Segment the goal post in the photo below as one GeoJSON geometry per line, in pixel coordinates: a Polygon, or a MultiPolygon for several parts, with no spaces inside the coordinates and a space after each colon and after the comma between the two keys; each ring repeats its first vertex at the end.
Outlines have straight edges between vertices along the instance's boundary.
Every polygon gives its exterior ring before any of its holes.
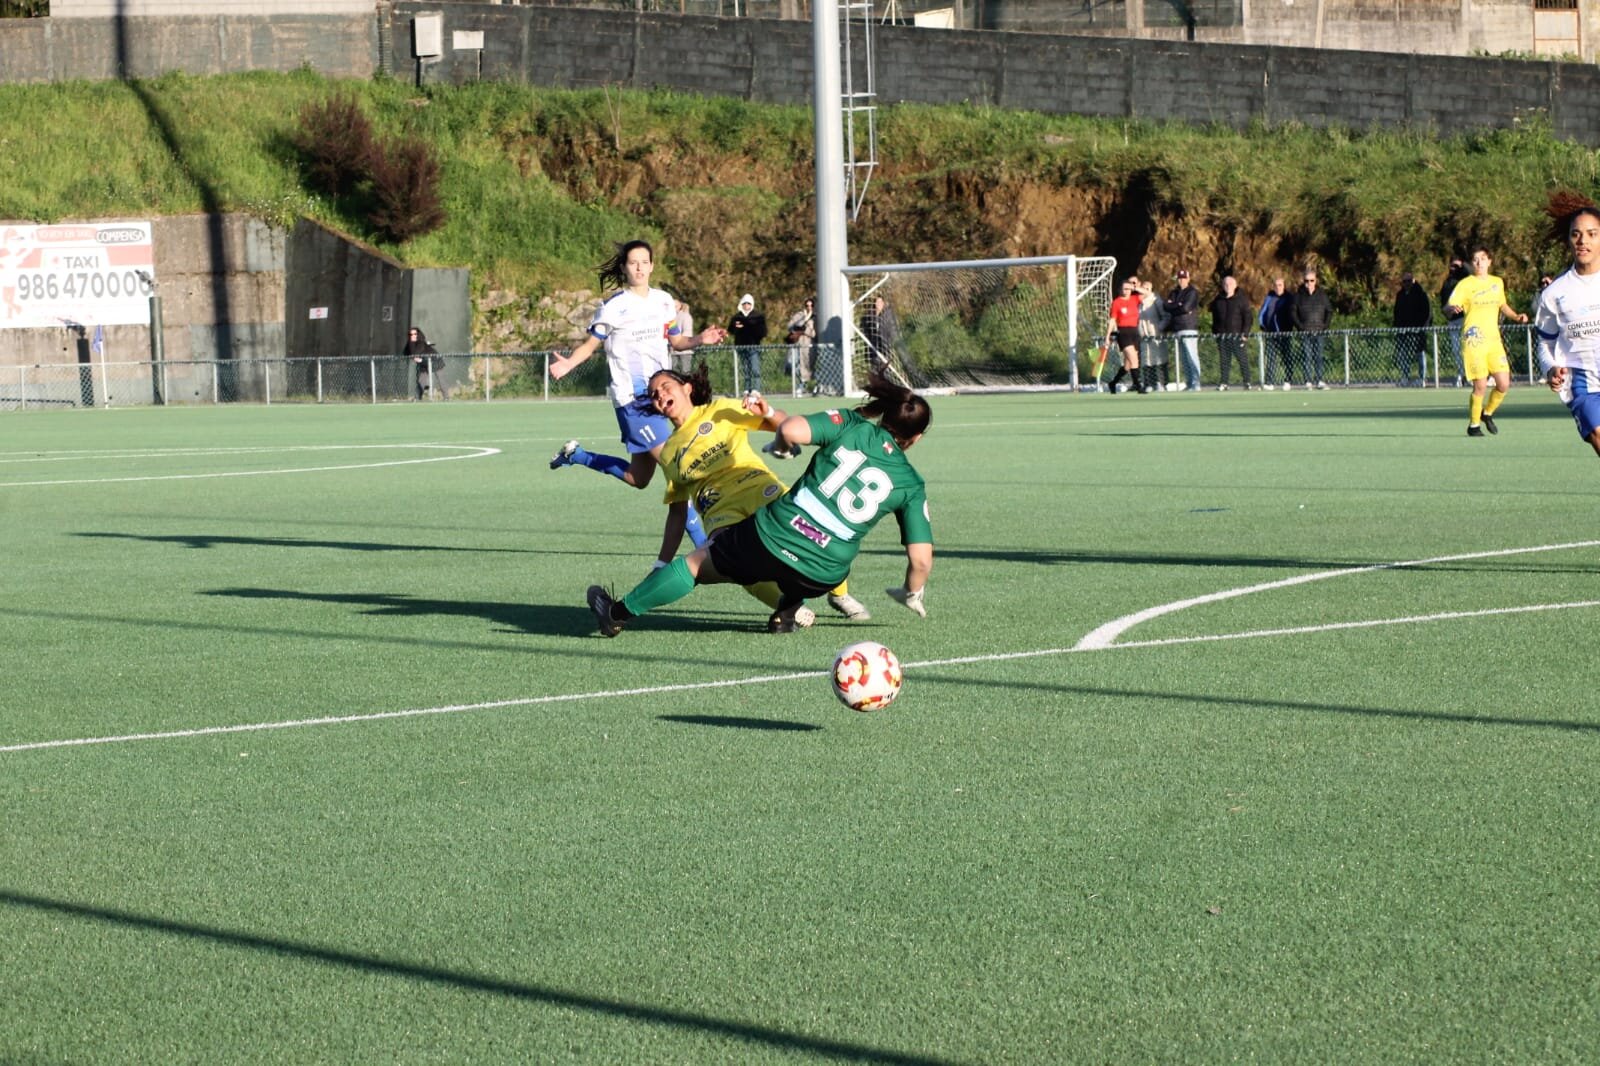
{"type": "Polygon", "coordinates": [[[850,297],[843,388],[853,394],[874,366],[911,387],[968,390],[1029,388],[1075,390],[1089,378],[1098,343],[1107,334],[1115,258],[1063,256],[847,266],[842,270],[850,297]]]}

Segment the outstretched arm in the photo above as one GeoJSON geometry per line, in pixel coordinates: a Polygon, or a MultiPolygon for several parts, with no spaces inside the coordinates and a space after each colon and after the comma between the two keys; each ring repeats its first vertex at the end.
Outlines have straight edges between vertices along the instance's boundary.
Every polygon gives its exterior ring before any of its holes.
{"type": "Polygon", "coordinates": [[[727,335],[726,330],[719,326],[711,326],[698,335],[690,336],[684,336],[680,334],[669,336],[669,346],[676,351],[685,351],[707,345],[720,344],[725,340],[727,335]]]}
{"type": "Polygon", "coordinates": [[[775,446],[781,446],[786,450],[792,450],[796,446],[812,443],[811,425],[803,416],[796,415],[785,418],[776,426],[775,446]]]}
{"type": "Polygon", "coordinates": [[[555,355],[550,362],[550,373],[553,380],[562,379],[591,357],[602,343],[600,338],[591,335],[565,356],[555,355]]]}

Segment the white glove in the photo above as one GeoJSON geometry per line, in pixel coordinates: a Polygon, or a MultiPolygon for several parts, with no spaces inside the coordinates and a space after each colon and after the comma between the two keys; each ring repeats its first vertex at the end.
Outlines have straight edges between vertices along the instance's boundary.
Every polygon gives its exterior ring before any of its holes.
{"type": "Polygon", "coordinates": [[[914,592],[909,592],[904,587],[886,588],[886,594],[899,603],[923,618],[927,617],[924,599],[925,588],[914,592]]]}

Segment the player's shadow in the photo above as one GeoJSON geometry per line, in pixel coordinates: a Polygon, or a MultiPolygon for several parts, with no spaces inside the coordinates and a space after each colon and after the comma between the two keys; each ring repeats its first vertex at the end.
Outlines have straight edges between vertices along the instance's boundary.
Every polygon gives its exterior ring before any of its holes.
{"type": "Polygon", "coordinates": [[[987,688],[1000,687],[1031,690],[1075,697],[1106,697],[1157,702],[1197,703],[1285,712],[1339,714],[1409,721],[1482,726],[1507,726],[1600,734],[1600,723],[1546,718],[1527,718],[1441,711],[1411,710],[1309,701],[1294,701],[1199,693],[1065,685],[1026,681],[997,681],[993,679],[917,670],[916,683],[938,682],[959,685],[981,685],[987,688]]]}
{"type": "Polygon", "coordinates": [[[259,537],[217,534],[183,534],[157,535],[94,531],[74,533],[77,537],[134,540],[160,544],[173,544],[195,549],[210,549],[221,545],[255,547],[317,548],[362,552],[444,552],[542,554],[538,549],[472,547],[444,544],[408,544],[358,541],[324,540],[288,537],[259,537]]]}
{"type": "Polygon", "coordinates": [[[715,1036],[773,1053],[823,1059],[915,1066],[938,1066],[952,1060],[883,1049],[746,1022],[607,997],[586,995],[534,983],[377,957],[271,936],[196,924],[105,907],[99,907],[0,889],[0,906],[35,912],[48,921],[74,920],[193,941],[204,950],[228,949],[255,952],[269,958],[297,959],[344,970],[361,977],[380,976],[440,988],[496,996],[502,999],[657,1027],[715,1036]]]}
{"type": "Polygon", "coordinates": [[[741,716],[722,716],[698,714],[665,714],[656,716],[658,721],[714,727],[786,732],[818,731],[823,727],[815,724],[741,716]]]}
{"type": "MultiPolygon", "coordinates": [[[[1240,568],[1315,572],[1335,570],[1359,570],[1382,565],[1384,573],[1429,573],[1452,572],[1480,574],[1488,573],[1600,575],[1600,563],[1585,565],[1556,565],[1531,563],[1522,558],[1461,560],[1400,565],[1385,563],[1366,563],[1343,559],[1286,558],[1249,555],[1213,555],[1174,553],[1113,553],[1102,550],[975,548],[939,546],[935,549],[940,560],[961,559],[983,562],[1026,563],[1045,566],[1083,564],[1145,568],[1157,566],[1240,568]]],[[[903,558],[903,552],[889,549],[867,549],[861,555],[880,555],[886,558],[903,558]]]]}
{"type": "MultiPolygon", "coordinates": [[[[583,604],[547,604],[470,600],[450,600],[390,593],[318,593],[266,588],[225,588],[200,591],[201,595],[247,599],[270,599],[309,603],[345,604],[365,608],[361,613],[376,616],[407,618],[432,616],[481,619],[499,627],[500,631],[557,636],[593,636],[597,630],[592,612],[583,604]]],[[[765,629],[765,615],[754,616],[746,627],[732,626],[724,619],[696,615],[652,614],[649,625],[652,630],[697,634],[737,632],[741,627],[753,631],[765,629]]]]}

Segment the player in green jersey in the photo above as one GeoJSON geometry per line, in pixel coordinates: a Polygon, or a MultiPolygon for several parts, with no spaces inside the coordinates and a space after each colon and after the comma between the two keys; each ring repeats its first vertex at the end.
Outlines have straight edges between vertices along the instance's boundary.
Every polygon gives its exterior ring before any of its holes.
{"type": "Polygon", "coordinates": [[[782,597],[768,624],[772,632],[792,632],[795,612],[805,598],[824,594],[847,576],[865,535],[888,513],[896,517],[907,559],[904,583],[887,594],[920,616],[927,617],[923,597],[934,554],[924,481],[903,454],[925,434],[932,414],[924,398],[874,373],[864,388],[869,400],[854,411],[831,410],[808,416],[790,416],[776,429],[780,444],[817,446],[806,472],[777,500],[720,533],[706,545],[654,572],[619,601],[599,586],[589,587],[587,599],[603,635],[615,637],[631,619],[687,596],[697,584],[776,582],[782,597]]]}

